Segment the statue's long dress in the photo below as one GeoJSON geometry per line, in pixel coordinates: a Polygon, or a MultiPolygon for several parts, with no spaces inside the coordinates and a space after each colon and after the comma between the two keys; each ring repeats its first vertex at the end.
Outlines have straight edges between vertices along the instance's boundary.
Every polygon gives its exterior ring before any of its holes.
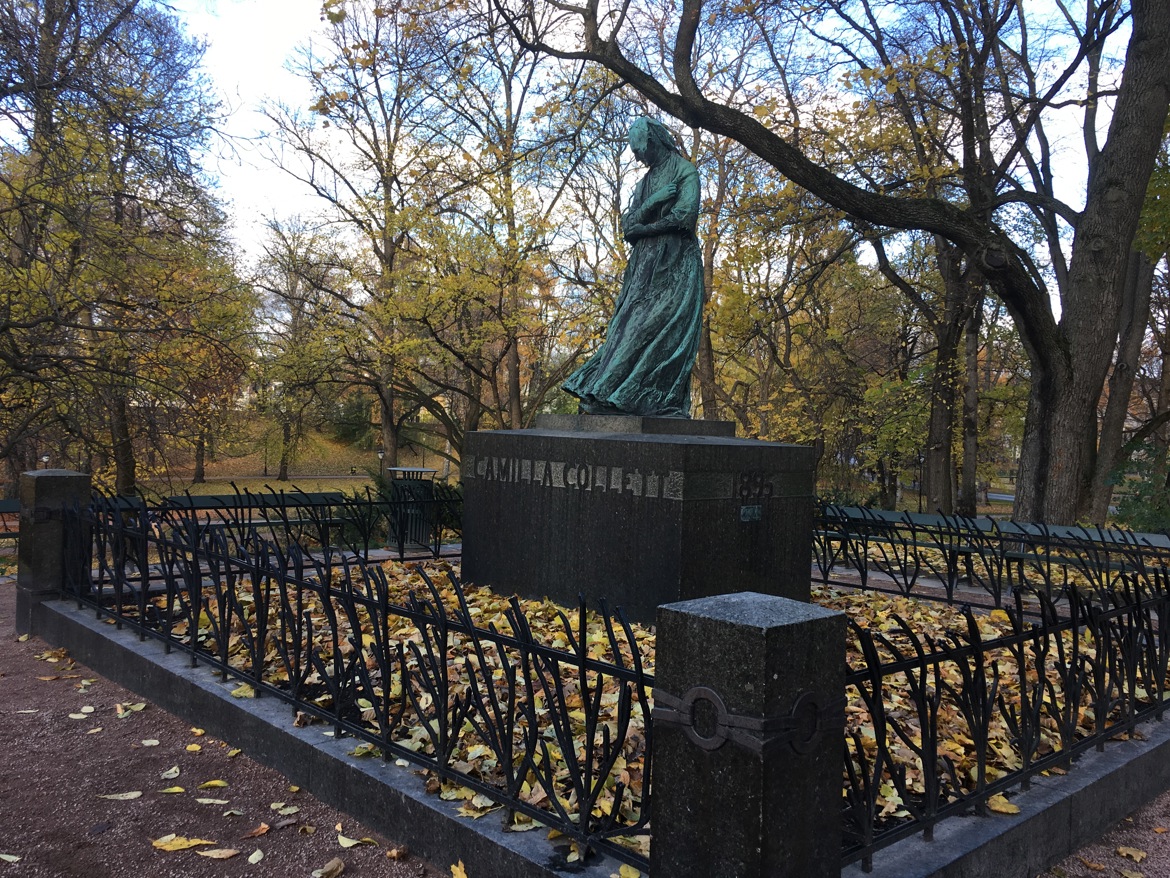
{"type": "Polygon", "coordinates": [[[647,224],[654,233],[633,243],[618,300],[603,343],[595,355],[567,379],[563,388],[581,400],[584,411],[597,414],[617,413],[666,417],[687,417],[689,413],[690,379],[699,346],[703,297],[702,253],[695,232],[700,200],[698,173],[692,164],[672,151],[639,181],[622,223],[628,227],[647,198],[655,191],[673,182],[678,187],[675,197],[657,206],[647,224]]]}

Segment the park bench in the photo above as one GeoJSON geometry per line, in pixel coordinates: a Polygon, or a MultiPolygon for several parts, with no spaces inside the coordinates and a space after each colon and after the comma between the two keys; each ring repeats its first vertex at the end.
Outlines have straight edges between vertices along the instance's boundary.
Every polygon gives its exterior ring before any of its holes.
{"type": "Polygon", "coordinates": [[[450,517],[448,508],[454,500],[428,480],[411,478],[392,480],[389,495],[372,493],[366,497],[349,497],[339,492],[293,492],[239,493],[227,495],[181,495],[169,498],[160,507],[160,514],[167,523],[196,529],[195,534],[219,531],[229,532],[239,541],[248,541],[252,527],[268,528],[271,536],[279,541],[286,536],[306,533],[323,546],[342,544],[358,550],[367,558],[372,543],[383,535],[380,524],[387,523],[385,535],[402,558],[411,545],[438,555],[438,522],[450,517]]]}
{"type": "Polygon", "coordinates": [[[14,549],[19,539],[19,519],[20,505],[19,500],[0,500],[0,544],[7,543],[12,543],[14,549]]]}
{"type": "Polygon", "coordinates": [[[1011,588],[1041,580],[1049,597],[1058,598],[1070,584],[1070,571],[1079,571],[1096,589],[1112,589],[1121,573],[1145,573],[1148,568],[1170,566],[1170,537],[1164,534],[1138,534],[1122,529],[1054,525],[883,510],[824,504],[814,542],[821,578],[826,582],[833,565],[844,562],[856,570],[863,587],[868,586],[869,565],[893,579],[903,593],[910,593],[924,567],[940,581],[950,598],[961,581],[980,587],[994,597],[997,607],[1011,588]],[[941,564],[930,553],[939,553],[941,564]]]}

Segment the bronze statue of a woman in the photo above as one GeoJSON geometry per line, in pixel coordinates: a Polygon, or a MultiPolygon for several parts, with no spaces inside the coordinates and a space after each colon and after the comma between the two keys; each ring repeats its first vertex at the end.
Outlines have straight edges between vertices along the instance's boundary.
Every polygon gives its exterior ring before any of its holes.
{"type": "Polygon", "coordinates": [[[648,167],[621,219],[624,237],[632,246],[621,289],[604,341],[596,354],[568,378],[563,388],[578,398],[583,412],[593,414],[620,414],[684,418],[689,416],[690,380],[700,338],[703,297],[702,253],[695,233],[700,202],[699,178],[696,168],[679,153],[672,135],[660,122],[639,117],[628,132],[628,142],[636,158],[648,167]]]}

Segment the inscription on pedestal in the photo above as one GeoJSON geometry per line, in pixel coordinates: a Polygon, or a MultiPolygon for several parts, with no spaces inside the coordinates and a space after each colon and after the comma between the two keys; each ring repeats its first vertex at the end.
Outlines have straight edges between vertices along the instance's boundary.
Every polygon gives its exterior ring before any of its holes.
{"type": "Polygon", "coordinates": [[[675,471],[643,471],[639,468],[585,464],[577,462],[490,456],[477,458],[468,454],[463,464],[462,475],[465,482],[471,479],[492,482],[525,483],[540,487],[604,492],[642,497],[675,500],[683,499],[683,473],[675,471]]]}
{"type": "Polygon", "coordinates": [[[538,598],[546,596],[573,606],[579,593],[624,608],[634,620],[650,622],[659,603],[745,589],[806,599],[809,585],[813,450],[723,436],[574,432],[540,429],[468,433],[461,470],[464,489],[464,577],[469,581],[538,598]]]}

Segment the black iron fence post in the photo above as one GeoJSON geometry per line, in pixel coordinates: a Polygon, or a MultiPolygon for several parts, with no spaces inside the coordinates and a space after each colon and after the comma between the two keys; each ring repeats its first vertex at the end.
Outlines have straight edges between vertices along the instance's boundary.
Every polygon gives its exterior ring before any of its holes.
{"type": "Polygon", "coordinates": [[[68,470],[55,469],[24,472],[20,478],[20,539],[18,553],[18,570],[16,612],[16,629],[19,634],[33,633],[35,607],[44,601],[57,598],[61,592],[69,559],[65,557],[66,512],[88,504],[90,497],[90,476],[68,470]]]}
{"type": "Polygon", "coordinates": [[[658,610],[654,737],[651,873],[656,878],[836,878],[840,873],[842,756],[844,743],[845,615],[813,605],[758,593],[739,593],[664,605],[658,610]]]}

